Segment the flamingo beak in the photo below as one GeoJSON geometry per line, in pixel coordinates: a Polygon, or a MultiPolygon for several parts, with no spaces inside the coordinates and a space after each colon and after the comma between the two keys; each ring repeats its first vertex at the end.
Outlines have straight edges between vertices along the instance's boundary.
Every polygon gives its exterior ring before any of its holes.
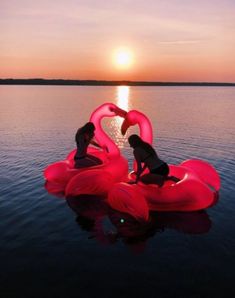
{"type": "Polygon", "coordinates": [[[126,117],[127,113],[126,111],[122,109],[117,107],[115,110],[116,115],[121,117],[124,118],[126,117]]]}
{"type": "Polygon", "coordinates": [[[130,126],[130,124],[128,120],[129,119],[124,119],[124,120],[121,127],[121,132],[123,136],[127,133],[126,132],[130,126]]]}

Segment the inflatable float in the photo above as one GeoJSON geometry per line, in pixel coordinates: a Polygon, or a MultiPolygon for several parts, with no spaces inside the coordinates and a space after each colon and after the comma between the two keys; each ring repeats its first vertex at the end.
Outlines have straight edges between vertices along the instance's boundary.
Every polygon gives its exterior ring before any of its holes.
{"type": "Polygon", "coordinates": [[[114,183],[122,181],[128,174],[128,161],[121,155],[118,147],[104,131],[101,125],[101,120],[105,117],[113,117],[117,116],[125,118],[126,112],[115,105],[111,103],[105,103],[96,109],[91,115],[90,122],[93,122],[96,128],[95,135],[96,140],[101,147],[107,147],[107,151],[96,149],[97,148],[88,147],[88,153],[93,155],[102,160],[103,164],[89,167],[76,169],[74,166],[74,156],[76,152],[76,149],[69,153],[66,159],[61,161],[56,162],[48,166],[44,171],[44,175],[46,182],[45,188],[51,193],[63,193],[66,197],[71,196],[77,196],[81,194],[94,195],[106,195],[114,183]]]}
{"type": "MultiPolygon", "coordinates": [[[[127,182],[134,179],[133,172],[130,173],[127,181],[114,184],[108,194],[108,204],[114,209],[131,215],[138,220],[148,220],[150,210],[161,211],[193,211],[207,208],[215,204],[218,198],[218,192],[220,188],[220,179],[218,174],[212,165],[202,160],[191,159],[183,162],[179,165],[169,165],[170,171],[169,175],[177,177],[181,180],[176,183],[172,181],[166,181],[162,187],[151,184],[147,185],[140,182],[137,184],[128,184],[127,182]]],[[[128,112],[122,125],[122,133],[125,134],[129,126],[138,125],[140,132],[140,137],[145,141],[152,144],[152,127],[148,118],[143,113],[133,110],[128,112]]],[[[143,172],[147,173],[148,171],[143,172]]]]}

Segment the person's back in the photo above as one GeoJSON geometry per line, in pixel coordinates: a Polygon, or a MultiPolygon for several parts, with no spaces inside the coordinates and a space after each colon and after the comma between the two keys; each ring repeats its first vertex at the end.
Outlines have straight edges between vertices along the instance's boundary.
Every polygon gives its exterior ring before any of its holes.
{"type": "Polygon", "coordinates": [[[75,140],[77,145],[77,153],[76,151],[75,159],[85,158],[84,157],[86,156],[88,147],[91,139],[93,138],[91,136],[90,138],[88,134],[83,132],[79,129],[76,134],[75,140]]]}
{"type": "Polygon", "coordinates": [[[91,122],[87,122],[83,127],[79,128],[76,134],[75,139],[77,145],[77,149],[76,153],[74,157],[75,163],[75,168],[77,168],[88,167],[97,165],[102,164],[102,161],[98,158],[93,155],[87,153],[88,147],[90,143],[100,148],[99,144],[98,144],[94,141],[93,140],[95,128],[94,124],[91,122]]]}
{"type": "Polygon", "coordinates": [[[146,150],[143,146],[139,146],[135,148],[133,152],[136,160],[140,160],[140,161],[145,163],[147,167],[150,171],[161,166],[163,163],[164,165],[164,161],[161,160],[158,156],[156,152],[150,152],[146,150]]]}

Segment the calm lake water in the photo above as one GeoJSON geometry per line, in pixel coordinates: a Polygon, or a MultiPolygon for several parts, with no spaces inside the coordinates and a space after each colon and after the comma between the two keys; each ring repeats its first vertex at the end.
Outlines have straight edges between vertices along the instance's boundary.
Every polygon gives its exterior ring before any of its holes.
{"type": "MultiPolygon", "coordinates": [[[[0,261],[0,297],[7,297],[193,297],[235,297],[234,281],[235,277],[235,170],[235,87],[122,87],[18,86],[0,86],[0,261]],[[154,144],[162,158],[169,163],[177,164],[188,158],[197,158],[209,161],[219,172],[222,183],[218,204],[204,211],[188,213],[153,213],[149,223],[141,226],[131,219],[114,212],[98,199],[85,198],[67,200],[48,194],[44,187],[43,170],[50,163],[63,159],[74,147],[74,135],[78,127],[88,121],[91,112],[103,102],[112,102],[127,110],[136,109],[145,113],[152,121],[154,132],[154,144]]],[[[103,125],[119,145],[123,154],[132,162],[132,152],[119,131],[121,123],[119,119],[105,119],[103,125]]],[[[129,133],[137,131],[133,127],[129,133]]]]}

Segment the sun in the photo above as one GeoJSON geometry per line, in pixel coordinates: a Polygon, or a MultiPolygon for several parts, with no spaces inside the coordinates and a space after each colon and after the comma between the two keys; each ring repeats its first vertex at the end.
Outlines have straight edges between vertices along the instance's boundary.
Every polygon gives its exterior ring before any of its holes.
{"type": "Polygon", "coordinates": [[[132,54],[130,50],[125,48],[119,48],[121,49],[117,49],[114,54],[114,59],[113,59],[116,66],[123,68],[127,68],[132,64],[133,60],[132,54]]]}

